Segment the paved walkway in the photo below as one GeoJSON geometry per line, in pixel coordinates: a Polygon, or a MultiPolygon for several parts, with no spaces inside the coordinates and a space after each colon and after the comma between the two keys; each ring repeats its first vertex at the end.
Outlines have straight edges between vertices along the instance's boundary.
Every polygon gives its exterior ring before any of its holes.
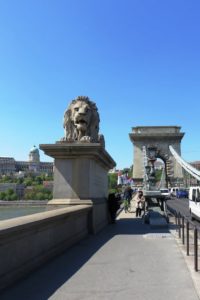
{"type": "Polygon", "coordinates": [[[89,237],[67,251],[63,255],[56,258],[5,292],[0,299],[33,300],[53,299],[77,300],[81,299],[94,300],[127,300],[131,299],[144,300],[178,300],[182,299],[193,300],[199,299],[195,290],[194,285],[184,259],[172,235],[166,230],[158,231],[160,230],[150,229],[149,225],[143,224],[141,219],[135,218],[133,213],[126,213],[122,212],[119,216],[116,224],[110,225],[98,234],[94,236],[89,237]]]}

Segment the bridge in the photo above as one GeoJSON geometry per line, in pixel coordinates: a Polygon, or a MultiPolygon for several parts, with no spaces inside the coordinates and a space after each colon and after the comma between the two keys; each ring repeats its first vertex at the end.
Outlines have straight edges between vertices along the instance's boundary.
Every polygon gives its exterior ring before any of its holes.
{"type": "Polygon", "coordinates": [[[145,179],[147,175],[148,168],[146,169],[147,166],[153,167],[152,163],[159,159],[163,162],[164,166],[163,172],[165,176],[165,187],[174,186],[178,184],[182,186],[186,185],[186,180],[188,175],[195,179],[197,181],[193,181],[196,185],[200,180],[200,171],[194,168],[181,157],[181,142],[183,137],[185,133],[181,132],[181,126],[139,126],[132,128],[132,133],[129,134],[130,140],[132,141],[134,148],[133,174],[133,178],[134,182],[143,185],[145,179]]]}
{"type": "MultiPolygon", "coordinates": [[[[119,212],[116,224],[110,224],[94,235],[88,229],[88,218],[91,213],[91,207],[87,205],[61,209],[57,212],[46,213],[45,218],[41,215],[33,217],[29,220],[22,217],[17,226],[18,230],[14,230],[8,221],[4,221],[0,227],[1,240],[6,242],[5,246],[9,253],[14,253],[7,243],[17,243],[18,236],[21,240],[28,234],[24,231],[29,228],[29,243],[34,238],[34,248],[43,247],[40,257],[45,253],[45,242],[49,243],[51,239],[59,241],[59,245],[67,242],[63,238],[63,232],[71,232],[68,238],[67,247],[61,247],[62,254],[58,253],[53,260],[43,263],[42,267],[33,271],[26,277],[19,280],[8,288],[2,291],[1,300],[12,299],[71,299],[131,299],[135,298],[145,300],[179,299],[196,300],[200,298],[199,241],[198,225],[188,222],[187,213],[178,211],[178,202],[170,203],[164,206],[164,211],[169,217],[167,226],[161,226],[152,222],[145,222],[145,218],[136,218],[134,209],[125,214],[122,206],[119,212]],[[183,254],[183,247],[187,244],[187,255],[183,254]],[[42,245],[37,245],[38,240],[42,245]]],[[[130,136],[136,147],[135,154],[138,158],[135,162],[134,179],[143,184],[148,205],[146,212],[155,209],[156,205],[150,207],[150,200],[155,199],[166,203],[159,193],[159,189],[155,186],[154,165],[156,158],[162,158],[165,164],[165,185],[168,186],[175,183],[179,177],[179,183],[184,184],[184,176],[183,169],[198,181],[200,180],[200,172],[187,163],[181,156],[180,142],[184,134],[180,132],[180,127],[162,127],[161,130],[167,130],[163,138],[159,140],[160,128],[153,127],[153,135],[149,128],[138,128],[130,136]],[[156,136],[156,144],[154,140],[156,136]]],[[[22,257],[29,245],[23,244],[22,257]]],[[[10,259],[15,263],[15,258],[10,255],[10,259]]]]}
{"type": "MultiPolygon", "coordinates": [[[[118,216],[116,224],[110,225],[94,236],[90,236],[80,242],[73,247],[65,251],[63,255],[59,256],[15,285],[6,290],[1,296],[1,300],[22,299],[36,300],[49,299],[68,299],[72,300],[79,299],[104,299],[108,300],[115,299],[163,300],[170,299],[180,299],[195,300],[199,299],[195,286],[176,238],[176,230],[172,228],[159,229],[153,228],[143,222],[141,218],[135,218],[135,213],[128,213],[126,214],[122,211],[118,216]]],[[[199,277],[195,280],[196,287],[198,287],[199,277]]]]}

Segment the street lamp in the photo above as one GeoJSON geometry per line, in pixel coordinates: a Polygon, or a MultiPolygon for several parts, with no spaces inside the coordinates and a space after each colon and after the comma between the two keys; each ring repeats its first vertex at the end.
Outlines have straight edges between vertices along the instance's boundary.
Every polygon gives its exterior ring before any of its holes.
{"type": "Polygon", "coordinates": [[[157,148],[154,146],[149,146],[147,149],[148,157],[148,161],[150,165],[148,167],[147,165],[148,169],[148,170],[146,169],[148,175],[146,176],[148,176],[149,188],[150,190],[154,190],[155,188],[155,171],[154,164],[156,160],[156,158],[157,148]]]}
{"type": "Polygon", "coordinates": [[[148,174],[149,176],[151,169],[151,168],[148,164],[147,166],[145,166],[147,176],[148,174]]]}
{"type": "Polygon", "coordinates": [[[150,181],[149,179],[150,175],[151,167],[148,165],[146,165],[145,168],[145,174],[144,181],[145,189],[148,190],[150,189],[150,183],[149,185],[150,181]]]}
{"type": "Polygon", "coordinates": [[[150,146],[146,149],[148,149],[148,156],[149,160],[153,160],[151,159],[156,160],[156,156],[157,148],[153,146],[150,146]]]}

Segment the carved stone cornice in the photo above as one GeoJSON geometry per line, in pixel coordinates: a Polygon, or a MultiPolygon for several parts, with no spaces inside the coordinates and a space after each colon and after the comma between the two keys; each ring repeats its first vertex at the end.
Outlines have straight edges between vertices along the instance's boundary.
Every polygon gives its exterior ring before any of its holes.
{"type": "Polygon", "coordinates": [[[61,141],[63,142],[58,142],[54,144],[41,144],[40,143],[39,148],[44,151],[45,154],[49,156],[57,159],[76,158],[81,158],[79,157],[93,159],[102,165],[105,169],[109,170],[116,166],[115,162],[102,145],[98,143],[85,143],[75,142],[71,143],[69,142],[65,142],[61,141]]]}

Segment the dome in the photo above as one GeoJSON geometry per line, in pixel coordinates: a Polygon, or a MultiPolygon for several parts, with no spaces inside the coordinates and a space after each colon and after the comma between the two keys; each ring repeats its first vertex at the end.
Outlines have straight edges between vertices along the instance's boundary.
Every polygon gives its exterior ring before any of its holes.
{"type": "Polygon", "coordinates": [[[29,153],[29,162],[36,162],[38,163],[40,161],[40,157],[39,150],[34,144],[33,149],[32,147],[29,153]]]}
{"type": "Polygon", "coordinates": [[[33,153],[39,153],[39,152],[38,148],[34,145],[31,149],[30,152],[33,153]]]}

